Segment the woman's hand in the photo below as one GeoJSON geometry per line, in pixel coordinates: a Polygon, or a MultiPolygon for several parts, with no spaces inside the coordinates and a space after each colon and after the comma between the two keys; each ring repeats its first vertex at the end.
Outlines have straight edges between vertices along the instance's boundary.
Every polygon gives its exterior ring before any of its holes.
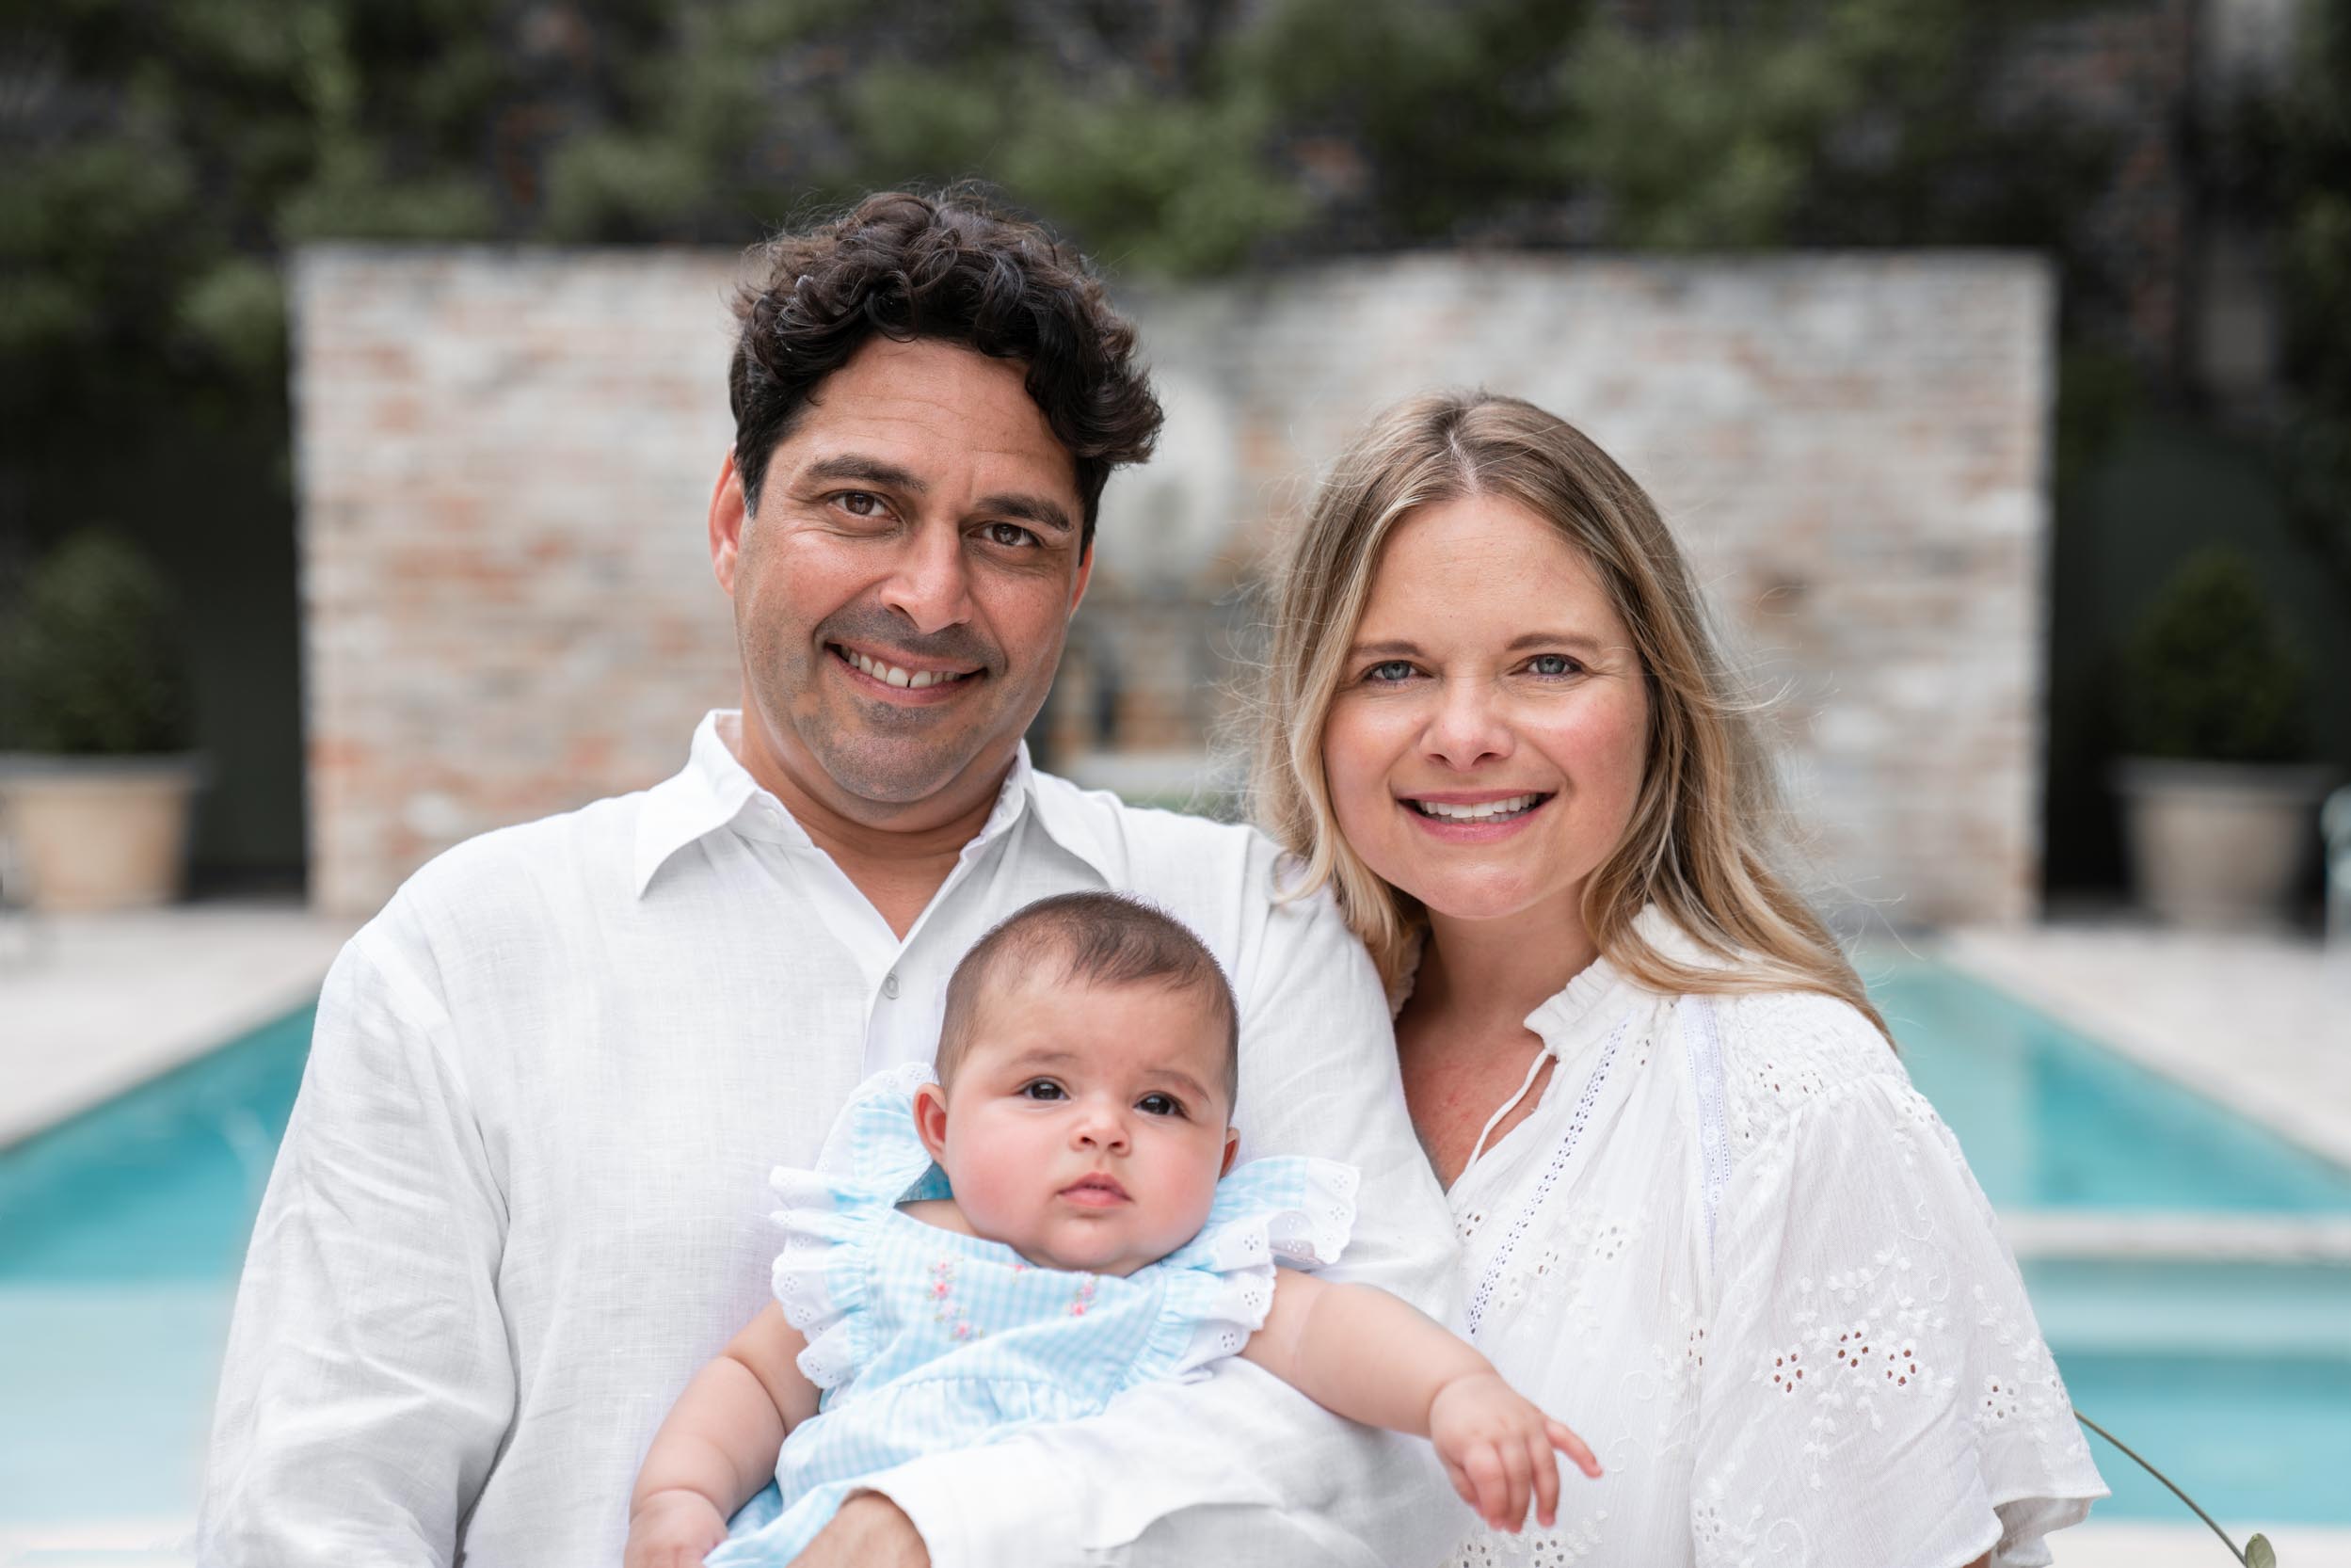
{"type": "Polygon", "coordinates": [[[1511,1388],[1496,1373],[1486,1371],[1457,1377],[1439,1390],[1429,1410],[1429,1433],[1460,1496],[1492,1528],[1516,1533],[1524,1525],[1531,1494],[1539,1526],[1554,1525],[1560,1486],[1554,1448],[1567,1454],[1588,1477],[1601,1474],[1597,1460],[1577,1435],[1511,1388]]]}
{"type": "Polygon", "coordinates": [[[698,1568],[708,1554],[728,1539],[727,1522],[711,1499],[690,1491],[674,1489],[658,1492],[645,1498],[632,1513],[624,1554],[624,1568],[698,1568]]]}

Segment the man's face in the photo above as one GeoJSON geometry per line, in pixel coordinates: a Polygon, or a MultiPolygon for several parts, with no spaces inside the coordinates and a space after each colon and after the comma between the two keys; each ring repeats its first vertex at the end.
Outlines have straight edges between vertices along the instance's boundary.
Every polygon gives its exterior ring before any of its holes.
{"type": "Polygon", "coordinates": [[[856,821],[877,824],[952,817],[991,795],[1049,686],[1091,563],[1080,552],[1082,509],[1072,460],[1024,388],[1024,366],[936,341],[874,340],[820,385],[792,435],[774,450],[755,512],[746,518],[730,468],[712,504],[712,540],[715,571],[733,600],[745,682],[745,751],[775,764],[797,789],[856,821]]]}

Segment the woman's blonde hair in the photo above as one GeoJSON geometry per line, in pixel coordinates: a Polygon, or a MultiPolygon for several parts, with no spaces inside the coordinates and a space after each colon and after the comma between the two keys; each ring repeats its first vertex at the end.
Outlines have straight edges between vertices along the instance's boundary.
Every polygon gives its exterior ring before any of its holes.
{"type": "Polygon", "coordinates": [[[1640,790],[1623,838],[1586,882],[1581,914],[1598,952],[1635,981],[1666,994],[1807,990],[1842,1000],[1886,1028],[1830,930],[1771,863],[1782,819],[1775,776],[1737,683],[1719,656],[1703,602],[1681,552],[1648,496],[1617,463],[1575,427],[1525,401],[1479,392],[1424,394],[1381,413],[1336,461],[1274,581],[1276,608],[1254,777],[1255,808],[1264,827],[1303,863],[1294,896],[1328,885],[1393,990],[1411,962],[1424,916],[1415,901],[1373,873],[1339,834],[1326,782],[1322,737],[1386,537],[1415,510],[1470,495],[1508,498],[1545,520],[1593,565],[1638,652],[1649,700],[1648,755],[1640,790]],[[1719,964],[1679,962],[1642,937],[1635,919],[1653,904],[1719,964]]]}

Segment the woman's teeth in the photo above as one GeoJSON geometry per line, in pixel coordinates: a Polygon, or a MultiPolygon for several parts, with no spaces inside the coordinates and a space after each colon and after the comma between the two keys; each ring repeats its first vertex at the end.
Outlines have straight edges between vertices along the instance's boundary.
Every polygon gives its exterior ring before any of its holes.
{"type": "Polygon", "coordinates": [[[1539,793],[1527,793],[1500,800],[1472,805],[1455,805],[1427,801],[1414,800],[1408,803],[1422,815],[1443,820],[1465,822],[1490,820],[1519,815],[1531,808],[1545,797],[1539,793]]]}
{"type": "Polygon", "coordinates": [[[844,657],[857,669],[894,687],[920,689],[967,679],[971,672],[913,672],[877,661],[854,650],[842,650],[844,657]]]}

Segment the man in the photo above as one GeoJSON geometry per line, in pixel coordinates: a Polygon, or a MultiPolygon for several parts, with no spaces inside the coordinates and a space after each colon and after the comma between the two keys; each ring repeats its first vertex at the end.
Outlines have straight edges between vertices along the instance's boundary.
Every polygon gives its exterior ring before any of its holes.
{"type": "MultiPolygon", "coordinates": [[[[470,841],[421,871],[346,950],[327,983],[306,1080],[258,1224],[229,1349],[199,1552],[206,1564],[593,1563],[617,1560],[633,1470],[673,1395],[762,1302],[772,1253],[764,1182],[773,1165],[810,1163],[836,1109],[869,1072],[933,1052],[945,977],[978,935],[1033,897],[1099,886],[1137,888],[1197,929],[1230,972],[1242,1007],[1242,1154],[1314,1151],[1363,1169],[1362,1218],[1340,1273],[1386,1287],[1442,1318],[1451,1311],[1449,1224],[1403,1113],[1383,1004],[1366,958],[1326,901],[1279,902],[1269,846],[1246,830],[1123,808],[1032,771],[1018,739],[1044,698],[1092,565],[1092,528],[1110,470],[1147,456],[1160,413],[1100,287],[1039,231],[968,203],[884,195],[808,235],[778,239],[743,295],[731,387],[738,431],[708,509],[714,574],[735,607],[744,707],[704,719],[684,771],[653,790],[470,841]]],[[[1432,1561],[1459,1523],[1423,1446],[1347,1427],[1239,1361],[1204,1384],[1140,1389],[1100,1417],[903,1466],[852,1503],[800,1560],[826,1565],[1432,1561]]]]}

